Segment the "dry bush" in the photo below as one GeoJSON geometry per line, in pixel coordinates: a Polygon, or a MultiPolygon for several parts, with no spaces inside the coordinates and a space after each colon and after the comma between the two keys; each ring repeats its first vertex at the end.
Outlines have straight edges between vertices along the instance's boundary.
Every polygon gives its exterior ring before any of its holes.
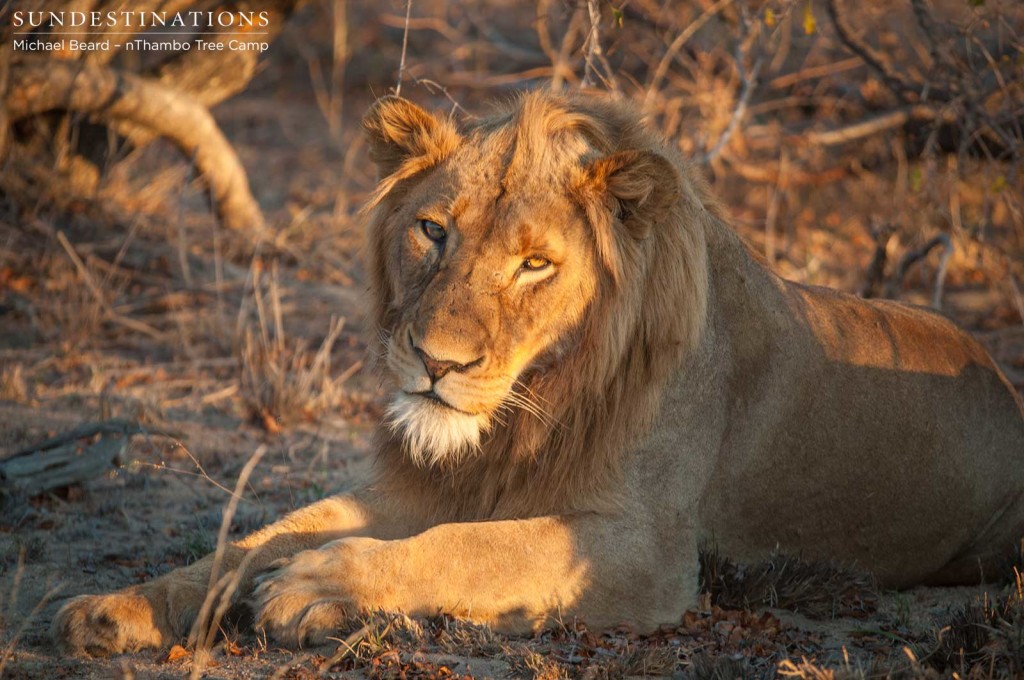
{"type": "Polygon", "coordinates": [[[332,377],[331,353],[344,325],[344,319],[332,319],[325,338],[315,351],[308,348],[305,339],[288,339],[284,328],[279,281],[276,265],[269,278],[266,294],[262,289],[259,267],[254,269],[253,299],[257,314],[257,326],[243,329],[239,342],[239,358],[241,366],[240,389],[250,417],[271,432],[278,432],[283,425],[317,418],[327,410],[337,405],[342,396],[341,385],[348,376],[332,377]]]}
{"type": "Polygon", "coordinates": [[[56,256],[45,259],[41,267],[40,287],[33,299],[33,314],[37,329],[44,339],[56,343],[65,353],[92,343],[101,336],[104,323],[109,319],[111,304],[123,293],[125,282],[121,277],[99,278],[83,266],[76,266],[65,257],[56,256]]]}

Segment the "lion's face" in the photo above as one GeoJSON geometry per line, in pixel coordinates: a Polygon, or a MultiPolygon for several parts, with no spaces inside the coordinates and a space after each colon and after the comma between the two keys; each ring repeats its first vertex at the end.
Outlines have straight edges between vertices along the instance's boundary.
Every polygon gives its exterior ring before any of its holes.
{"type": "Polygon", "coordinates": [[[484,435],[514,410],[522,409],[543,420],[550,406],[535,399],[523,377],[549,370],[566,351],[578,351],[576,329],[612,272],[595,224],[594,209],[611,220],[608,201],[596,194],[588,209],[588,186],[606,188],[622,163],[602,164],[580,119],[531,121],[542,113],[525,111],[458,132],[449,120],[432,116],[404,100],[386,99],[366,116],[372,152],[383,177],[371,231],[384,371],[394,391],[387,413],[387,424],[402,437],[409,455],[419,464],[453,463],[478,448],[484,435]]]}

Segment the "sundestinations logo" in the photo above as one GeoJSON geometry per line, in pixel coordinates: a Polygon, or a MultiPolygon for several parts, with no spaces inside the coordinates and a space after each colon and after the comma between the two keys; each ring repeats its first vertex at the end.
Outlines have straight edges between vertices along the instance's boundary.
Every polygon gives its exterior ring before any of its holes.
{"type": "Polygon", "coordinates": [[[270,25],[270,14],[265,11],[181,11],[177,12],[121,10],[113,11],[27,11],[17,10],[11,16],[14,33],[13,47],[16,51],[51,52],[107,51],[114,49],[129,51],[266,51],[268,43],[264,37],[270,25]]]}

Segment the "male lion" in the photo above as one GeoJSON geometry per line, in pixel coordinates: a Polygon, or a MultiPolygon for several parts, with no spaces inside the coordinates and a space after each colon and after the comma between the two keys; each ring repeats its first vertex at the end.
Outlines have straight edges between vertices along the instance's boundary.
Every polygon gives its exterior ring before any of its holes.
{"type": "MultiPolygon", "coordinates": [[[[713,537],[724,554],[747,561],[777,550],[869,568],[886,587],[957,582],[992,574],[997,561],[1024,531],[1024,420],[1021,400],[977,342],[935,312],[782,281],[748,250],[719,217],[704,185],[669,145],[642,127],[634,108],[601,95],[532,93],[519,97],[489,117],[460,124],[395,97],[380,100],[364,119],[371,152],[382,179],[370,203],[369,235],[382,371],[394,388],[388,414],[378,433],[376,479],[362,490],[312,504],[228,547],[223,564],[241,575],[240,597],[252,605],[258,624],[281,643],[299,645],[323,640],[346,615],[375,607],[422,615],[451,611],[515,633],[577,615],[596,628],[626,622],[641,632],[677,620],[697,597],[698,544],[713,537]]],[[[55,635],[72,652],[111,653],[169,644],[191,632],[210,581],[211,556],[158,579],[108,595],[76,597],[54,620],[55,635]]]]}

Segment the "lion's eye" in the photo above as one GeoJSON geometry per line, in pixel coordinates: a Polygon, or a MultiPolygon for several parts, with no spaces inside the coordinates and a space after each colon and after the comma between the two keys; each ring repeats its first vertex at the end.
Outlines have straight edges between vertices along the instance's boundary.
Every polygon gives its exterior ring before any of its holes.
{"type": "Polygon", "coordinates": [[[551,265],[551,261],[543,257],[537,256],[532,256],[525,258],[522,264],[522,269],[529,271],[537,271],[545,269],[551,265]]]}
{"type": "Polygon", "coordinates": [[[439,224],[429,220],[423,219],[419,221],[421,229],[427,238],[434,242],[439,243],[443,242],[446,238],[447,232],[445,228],[439,224]]]}

